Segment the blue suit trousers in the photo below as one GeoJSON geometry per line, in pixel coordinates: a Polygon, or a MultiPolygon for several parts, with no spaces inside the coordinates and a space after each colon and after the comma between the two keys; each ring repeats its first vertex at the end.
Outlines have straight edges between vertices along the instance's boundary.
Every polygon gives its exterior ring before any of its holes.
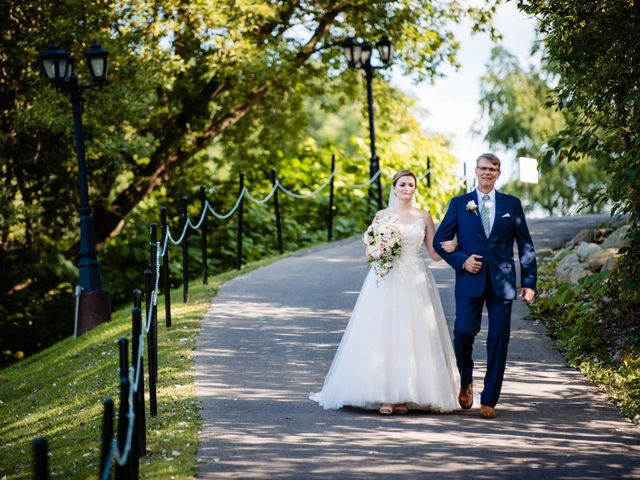
{"type": "Polygon", "coordinates": [[[456,317],[454,327],[454,346],[458,368],[461,376],[461,386],[464,390],[472,382],[474,363],[472,357],[474,340],[481,327],[482,312],[485,304],[488,312],[487,364],[483,390],[481,396],[481,404],[493,407],[497,404],[499,398],[505,370],[510,332],[512,300],[497,298],[491,290],[490,282],[487,282],[488,287],[482,297],[462,297],[456,298],[456,317]]]}

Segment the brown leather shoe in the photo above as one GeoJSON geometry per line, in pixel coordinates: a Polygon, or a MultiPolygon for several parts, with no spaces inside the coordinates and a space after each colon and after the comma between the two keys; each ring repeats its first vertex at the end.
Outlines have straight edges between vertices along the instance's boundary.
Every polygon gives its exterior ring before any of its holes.
{"type": "Polygon", "coordinates": [[[496,413],[494,408],[489,406],[483,405],[481,405],[480,410],[480,416],[483,418],[494,418],[496,417],[496,413]]]}
{"type": "Polygon", "coordinates": [[[473,404],[473,385],[471,382],[465,390],[461,389],[458,398],[459,403],[462,409],[470,409],[473,404]]]}

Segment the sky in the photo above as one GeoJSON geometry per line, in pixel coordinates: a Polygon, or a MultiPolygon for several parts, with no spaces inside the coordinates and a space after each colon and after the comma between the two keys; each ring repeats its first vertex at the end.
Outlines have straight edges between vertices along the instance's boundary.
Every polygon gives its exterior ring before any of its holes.
{"type": "MultiPolygon", "coordinates": [[[[451,66],[442,71],[446,75],[435,80],[434,85],[426,84],[415,85],[398,70],[392,71],[391,84],[416,99],[416,115],[426,132],[443,134],[452,142],[452,151],[461,161],[467,163],[467,177],[472,180],[475,158],[482,153],[492,151],[500,157],[503,164],[501,176],[497,183],[498,188],[511,178],[512,173],[517,174],[516,157],[510,152],[492,150],[482,137],[472,133],[472,127],[480,118],[479,95],[479,81],[486,71],[485,67],[490,57],[490,52],[494,45],[487,34],[471,34],[470,23],[464,23],[453,29],[461,45],[457,56],[460,67],[457,71],[451,66]]],[[[502,3],[498,8],[495,20],[496,29],[504,36],[500,43],[519,59],[522,67],[540,62],[529,54],[534,38],[535,20],[519,11],[513,2],[502,3]]],[[[462,166],[458,174],[462,176],[462,166]]]]}

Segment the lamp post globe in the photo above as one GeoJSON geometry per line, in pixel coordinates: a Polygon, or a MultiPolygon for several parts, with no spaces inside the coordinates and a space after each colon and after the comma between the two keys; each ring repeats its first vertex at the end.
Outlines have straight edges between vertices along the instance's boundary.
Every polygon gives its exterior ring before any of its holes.
{"type": "Polygon", "coordinates": [[[381,60],[385,66],[389,66],[392,62],[393,50],[393,46],[392,41],[385,37],[377,42],[376,46],[381,60]]]}
{"type": "Polygon", "coordinates": [[[100,44],[94,42],[89,49],[84,55],[87,61],[87,64],[93,79],[97,83],[106,83],[108,70],[108,52],[101,48],[100,44]]]}
{"type": "Polygon", "coordinates": [[[357,40],[353,37],[348,37],[342,44],[343,51],[350,67],[354,68],[358,68],[360,65],[360,59],[362,47],[362,43],[357,40]]]}
{"type": "Polygon", "coordinates": [[[360,58],[359,62],[361,66],[366,67],[371,61],[372,50],[372,46],[368,43],[362,43],[361,46],[360,54],[360,58]]]}
{"type": "Polygon", "coordinates": [[[39,56],[45,73],[48,79],[52,84],[56,85],[68,79],[68,71],[72,68],[71,63],[71,58],[70,54],[56,45],[50,44],[39,56]]]}

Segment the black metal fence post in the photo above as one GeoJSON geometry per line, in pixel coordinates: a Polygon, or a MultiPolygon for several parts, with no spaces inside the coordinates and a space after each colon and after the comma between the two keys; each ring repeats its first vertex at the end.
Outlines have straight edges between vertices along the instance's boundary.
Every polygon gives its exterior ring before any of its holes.
{"type": "Polygon", "coordinates": [[[276,169],[271,169],[271,178],[272,188],[275,188],[273,196],[274,200],[274,207],[276,224],[277,234],[277,238],[278,250],[281,255],[284,251],[283,246],[282,227],[280,210],[278,196],[278,189],[276,188],[277,182],[277,173],[276,169]]]}
{"type": "Polygon", "coordinates": [[[137,307],[141,310],[142,295],[142,291],[139,289],[135,289],[133,292],[133,298],[134,308],[137,307]]]}
{"type": "MultiPolygon", "coordinates": [[[[146,320],[148,324],[150,320],[151,310],[151,296],[150,294],[152,286],[152,272],[149,268],[144,271],[145,296],[145,310],[146,320]]],[[[151,357],[148,359],[151,361],[151,357]]],[[[148,342],[149,344],[152,342],[148,342]]]]}
{"type": "Polygon", "coordinates": [[[380,159],[376,154],[375,159],[375,163],[376,173],[378,173],[378,176],[376,180],[376,193],[378,210],[381,210],[383,208],[382,199],[382,173],[380,170],[380,159]]]}
{"type": "Polygon", "coordinates": [[[165,314],[165,323],[166,327],[171,327],[170,290],[170,283],[169,252],[169,242],[166,240],[168,232],[167,213],[167,208],[163,206],[160,210],[161,220],[161,236],[162,240],[161,243],[163,248],[164,242],[167,241],[167,250],[164,252],[162,273],[164,292],[165,314]]]}
{"type": "Polygon", "coordinates": [[[207,214],[206,210],[207,208],[206,189],[203,184],[200,188],[201,210],[201,215],[203,219],[201,227],[201,240],[202,262],[202,266],[203,284],[206,285],[208,284],[208,267],[207,244],[207,214]]]}
{"type": "Polygon", "coordinates": [[[43,437],[38,437],[32,441],[33,455],[33,480],[49,480],[48,459],[48,447],[46,439],[43,437]]]}
{"type": "Polygon", "coordinates": [[[242,262],[242,254],[243,232],[243,210],[244,198],[243,194],[244,190],[244,174],[245,173],[241,172],[239,182],[239,193],[242,197],[239,204],[238,211],[237,238],[236,265],[235,264],[236,270],[240,270],[242,262]]]}
{"type": "Polygon", "coordinates": [[[467,193],[468,191],[467,169],[466,161],[464,164],[463,162],[463,167],[464,185],[464,192],[462,193],[467,193]]]}
{"type": "Polygon", "coordinates": [[[182,274],[183,278],[183,302],[187,304],[188,298],[188,248],[189,228],[187,227],[188,223],[188,216],[187,209],[188,197],[182,195],[181,199],[182,203],[182,215],[184,234],[182,249],[183,259],[182,257],[183,270],[182,274]]]}
{"type": "Polygon", "coordinates": [[[122,378],[126,377],[128,379],[129,374],[128,363],[128,341],[125,337],[121,337],[118,341],[119,349],[119,369],[120,377],[122,378]]]}
{"type": "Polygon", "coordinates": [[[153,288],[152,283],[152,274],[150,270],[145,270],[144,274],[145,280],[146,317],[149,324],[149,329],[147,338],[148,350],[148,363],[149,391],[149,397],[150,413],[153,417],[157,415],[157,401],[156,396],[157,374],[157,318],[154,323],[151,293],[153,288]]]}
{"type": "Polygon", "coordinates": [[[102,436],[101,443],[101,453],[99,467],[99,474],[98,478],[101,480],[102,478],[111,453],[111,448],[113,437],[113,430],[114,408],[113,400],[109,397],[103,398],[103,404],[104,408],[103,413],[102,436]]]}
{"type": "Polygon", "coordinates": [[[146,425],[144,395],[144,359],[143,352],[139,352],[140,344],[139,340],[142,333],[142,318],[140,305],[135,305],[135,298],[141,295],[140,290],[134,290],[134,306],[132,310],[132,366],[134,367],[137,380],[136,391],[134,397],[134,412],[136,416],[136,437],[138,438],[137,451],[138,457],[146,455],[146,425]],[[139,367],[140,372],[138,372],[138,354],[141,357],[139,367]]]}
{"type": "MultiPolygon", "coordinates": [[[[139,327],[135,326],[134,316],[132,313],[132,317],[131,360],[131,365],[133,373],[131,379],[130,388],[134,389],[133,396],[133,403],[132,407],[135,415],[135,418],[132,433],[130,456],[131,457],[130,468],[130,476],[137,479],[139,465],[138,461],[139,457],[140,437],[140,430],[138,427],[138,408],[136,386],[136,380],[137,362],[139,346],[139,334],[140,336],[139,327]]],[[[143,365],[141,363],[139,368],[143,369],[143,365]]]]}
{"type": "Polygon", "coordinates": [[[427,181],[427,188],[430,189],[431,187],[431,158],[429,157],[427,157],[427,177],[426,175],[427,181]]]}
{"type": "MultiPolygon", "coordinates": [[[[156,294],[156,303],[153,302],[153,293],[156,289],[157,281],[156,275],[157,271],[157,253],[158,248],[157,235],[157,224],[152,222],[150,230],[150,268],[152,273],[150,289],[146,292],[149,298],[150,308],[150,313],[146,312],[150,323],[149,334],[150,339],[149,343],[153,345],[152,357],[153,363],[154,386],[158,385],[157,384],[158,356],[158,342],[157,291],[156,294]]],[[[155,407],[156,414],[157,412],[157,401],[155,407]]]]}
{"type": "MultiPolygon", "coordinates": [[[[159,286],[158,277],[158,257],[157,259],[158,251],[157,228],[157,223],[152,223],[150,226],[150,260],[149,265],[152,275],[151,277],[152,281],[152,291],[155,291],[157,285],[159,286]]],[[[151,302],[151,310],[157,326],[157,296],[158,292],[156,292],[156,303],[151,302]]],[[[153,300],[151,291],[146,293],[150,298],[150,300],[153,300]]],[[[157,335],[157,328],[156,333],[157,335]]]]}
{"type": "Polygon", "coordinates": [[[332,239],[333,221],[334,199],[334,188],[335,158],[335,154],[332,154],[331,167],[331,174],[330,185],[329,200],[328,215],[327,219],[328,223],[328,238],[329,243],[332,239]]]}
{"type": "MultiPolygon", "coordinates": [[[[128,426],[129,398],[129,390],[131,387],[129,383],[128,372],[128,343],[126,338],[120,338],[118,342],[119,346],[120,380],[120,406],[119,404],[117,443],[120,454],[124,453],[128,426]]],[[[130,477],[130,461],[131,455],[128,456],[127,461],[124,465],[117,464],[115,470],[115,476],[116,480],[128,480],[130,477]]]]}
{"type": "Polygon", "coordinates": [[[155,289],[156,278],[157,256],[158,243],[157,236],[157,223],[154,222],[150,224],[150,240],[149,244],[150,250],[150,258],[149,265],[153,275],[153,284],[155,289]]]}

